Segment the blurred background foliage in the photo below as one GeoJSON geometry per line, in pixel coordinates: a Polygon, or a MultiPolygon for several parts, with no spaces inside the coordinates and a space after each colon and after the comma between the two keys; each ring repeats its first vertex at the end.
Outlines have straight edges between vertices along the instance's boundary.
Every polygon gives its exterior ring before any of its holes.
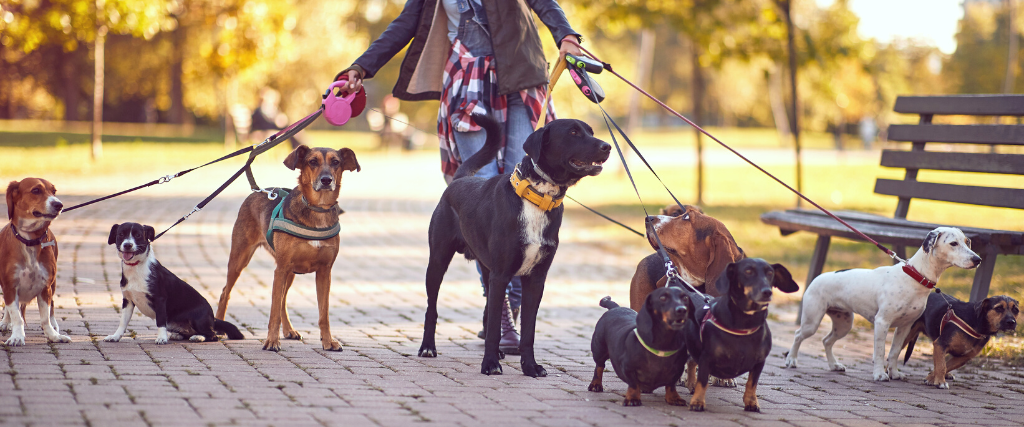
{"type": "MultiPolygon", "coordinates": [[[[93,45],[98,27],[107,26],[103,120],[225,126],[232,106],[256,107],[260,88],[271,87],[281,92],[281,108],[292,119],[308,114],[319,103],[321,91],[368,46],[401,11],[405,0],[3,0],[0,4],[0,119],[86,120],[92,115],[93,45]]],[[[1022,19],[1010,23],[1009,1],[968,1],[959,27],[957,50],[949,55],[910,39],[883,44],[857,35],[858,17],[850,11],[847,0],[838,0],[825,9],[810,0],[560,0],[569,20],[585,39],[584,46],[685,115],[697,112],[703,125],[778,128],[781,145],[786,143],[788,96],[786,30],[781,4],[791,3],[797,51],[800,126],[803,130],[856,133],[856,125],[867,118],[883,129],[898,118],[890,111],[897,94],[998,93],[1024,87],[1018,68],[1019,55],[1008,53],[1010,30],[1020,35],[1022,19]]],[[[598,77],[608,94],[607,109],[618,117],[630,116],[632,125],[652,128],[682,125],[650,102],[637,102],[630,88],[603,75],[598,77]]],[[[367,84],[371,107],[379,106],[396,81],[402,53],[367,84]]],[[[565,86],[556,95],[558,111],[565,117],[596,118],[592,105],[565,86]]],[[[438,105],[419,101],[400,106],[418,129],[434,129],[438,105]]],[[[539,25],[550,58],[556,47],[543,25],[539,25]]],[[[348,129],[366,127],[365,121],[357,121],[348,129]]]]}

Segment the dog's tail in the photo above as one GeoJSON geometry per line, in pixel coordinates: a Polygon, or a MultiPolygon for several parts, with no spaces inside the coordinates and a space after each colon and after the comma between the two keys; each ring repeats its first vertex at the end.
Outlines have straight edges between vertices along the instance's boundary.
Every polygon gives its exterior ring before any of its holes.
{"type": "Polygon", "coordinates": [[[911,330],[903,344],[906,348],[906,352],[904,358],[904,366],[908,362],[912,355],[915,344],[924,327],[924,322],[920,319],[912,325],[911,330]]]}
{"type": "Polygon", "coordinates": [[[500,147],[501,135],[501,125],[490,116],[485,115],[473,114],[472,119],[486,131],[486,140],[484,146],[477,152],[464,161],[458,168],[453,178],[453,181],[466,176],[472,176],[479,170],[495,159],[500,147]]]}
{"type": "Polygon", "coordinates": [[[244,336],[239,330],[236,326],[229,322],[221,320],[215,319],[214,322],[214,330],[218,332],[225,333],[229,339],[236,340],[244,339],[244,336]]]}
{"type": "Polygon", "coordinates": [[[619,304],[618,304],[613,301],[612,301],[610,296],[606,296],[600,300],[599,305],[604,308],[608,309],[612,309],[620,307],[619,304]]]}

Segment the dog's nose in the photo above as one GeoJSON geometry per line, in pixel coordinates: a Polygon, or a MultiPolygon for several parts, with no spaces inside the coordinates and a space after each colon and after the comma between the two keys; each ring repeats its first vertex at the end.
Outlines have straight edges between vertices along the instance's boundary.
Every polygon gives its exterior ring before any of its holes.
{"type": "Polygon", "coordinates": [[[772,289],[768,288],[770,289],[763,290],[761,293],[762,300],[763,299],[768,299],[772,297],[773,293],[772,289]]]}
{"type": "Polygon", "coordinates": [[[646,216],[645,221],[646,224],[649,224],[655,221],[657,219],[653,216],[646,216]]]}
{"type": "Polygon", "coordinates": [[[612,147],[611,146],[611,145],[606,143],[602,143],[602,144],[600,147],[600,151],[605,152],[610,152],[612,147]]]}
{"type": "Polygon", "coordinates": [[[63,209],[63,203],[62,203],[58,201],[51,203],[52,207],[59,212],[60,211],[63,209]]]}
{"type": "Polygon", "coordinates": [[[333,180],[329,177],[322,177],[320,180],[323,186],[330,186],[333,180]]]}
{"type": "Polygon", "coordinates": [[[979,265],[983,259],[976,255],[974,255],[973,257],[972,255],[971,261],[972,261],[974,265],[979,265]]]}
{"type": "Polygon", "coordinates": [[[677,306],[674,311],[675,313],[676,314],[681,316],[686,314],[687,310],[685,306],[677,306]]]}
{"type": "Polygon", "coordinates": [[[1010,329],[1016,329],[1017,323],[1015,319],[1009,319],[1007,323],[1010,329]]]}

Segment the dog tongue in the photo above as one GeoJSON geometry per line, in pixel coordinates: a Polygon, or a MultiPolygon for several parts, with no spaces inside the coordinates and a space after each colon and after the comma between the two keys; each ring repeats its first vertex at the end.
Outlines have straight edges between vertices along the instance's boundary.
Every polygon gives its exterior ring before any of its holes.
{"type": "Polygon", "coordinates": [[[132,252],[122,252],[121,254],[124,260],[127,261],[131,259],[135,254],[132,252]]]}

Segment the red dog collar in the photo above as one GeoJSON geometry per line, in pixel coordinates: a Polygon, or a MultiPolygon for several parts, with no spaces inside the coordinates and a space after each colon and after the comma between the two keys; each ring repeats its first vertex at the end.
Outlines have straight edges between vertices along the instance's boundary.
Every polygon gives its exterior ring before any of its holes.
{"type": "Polygon", "coordinates": [[[908,264],[904,264],[902,268],[904,272],[914,280],[929,289],[936,287],[936,282],[928,279],[921,274],[916,268],[908,264]]]}
{"type": "Polygon", "coordinates": [[[747,336],[755,333],[760,329],[761,325],[748,329],[734,329],[726,327],[718,322],[713,313],[713,307],[707,311],[701,323],[700,334],[701,341],[703,338],[704,327],[709,323],[721,330],[730,334],[738,336],[747,336]]]}
{"type": "Polygon", "coordinates": [[[952,323],[957,326],[974,339],[982,339],[984,337],[962,319],[957,316],[952,308],[949,308],[943,317],[940,326],[940,337],[947,323],[952,323]]]}

